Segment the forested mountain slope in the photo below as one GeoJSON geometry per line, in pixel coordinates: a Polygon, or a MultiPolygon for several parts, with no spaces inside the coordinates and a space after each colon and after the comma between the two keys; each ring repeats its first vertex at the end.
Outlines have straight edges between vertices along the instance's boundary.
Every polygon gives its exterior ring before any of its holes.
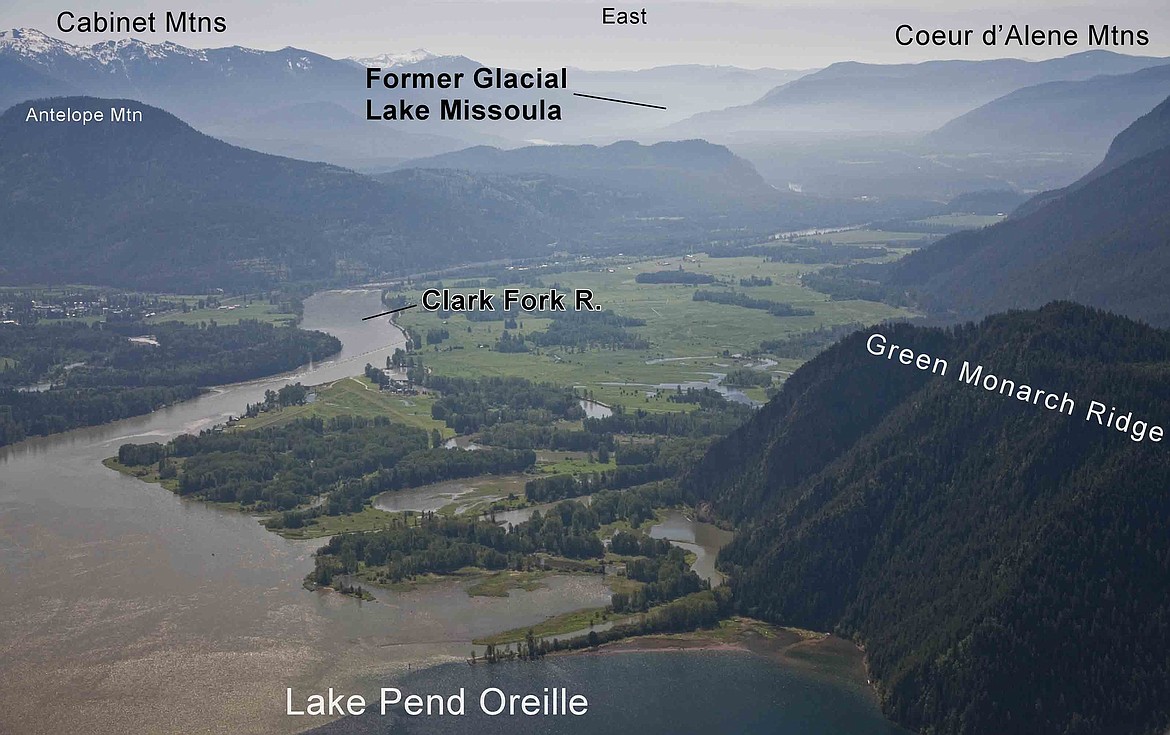
{"type": "Polygon", "coordinates": [[[1138,119],[1115,137],[1102,163],[1086,176],[1084,180],[1091,180],[1128,162],[1166,147],[1170,147],[1170,97],[1168,97],[1149,112],[1138,119]]]}
{"type": "Polygon", "coordinates": [[[1164,326],[1170,325],[1170,303],[1165,286],[1170,282],[1170,146],[1144,152],[1170,135],[1170,120],[1165,103],[1118,136],[1104,170],[1062,191],[1045,194],[1023,205],[1013,217],[992,227],[954,234],[889,266],[879,277],[893,290],[910,293],[926,308],[948,318],[971,318],[1010,308],[1032,308],[1055,299],[1069,299],[1164,326]]]}
{"type": "Polygon", "coordinates": [[[1092,399],[1162,427],[1170,423],[1170,333],[1082,306],[1057,302],[1034,312],[1012,312],[949,330],[896,325],[857,332],[801,368],[751,421],[715,446],[685,482],[694,500],[744,524],[720,557],[741,612],[785,624],[840,632],[863,643],[888,716],[918,732],[961,735],[996,733],[1154,733],[1170,725],[1170,589],[1170,455],[1146,425],[1143,440],[1084,419],[1092,399]],[[959,381],[962,360],[983,365],[986,372],[1072,398],[1076,405],[1070,416],[959,381]],[[895,344],[950,361],[944,376],[869,354],[867,338],[878,330],[895,344]]]}

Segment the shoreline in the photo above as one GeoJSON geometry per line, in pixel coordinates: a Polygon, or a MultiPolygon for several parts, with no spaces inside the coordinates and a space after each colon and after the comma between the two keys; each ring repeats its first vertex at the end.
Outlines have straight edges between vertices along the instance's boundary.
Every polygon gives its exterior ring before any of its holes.
{"type": "Polygon", "coordinates": [[[605,644],[593,649],[559,652],[551,655],[592,655],[597,656],[656,653],[739,652],[768,659],[782,666],[796,668],[806,673],[863,688],[879,703],[881,698],[875,682],[870,677],[864,649],[853,642],[828,633],[778,626],[754,619],[736,616],[722,621],[717,628],[684,633],[637,636],[605,644]]]}

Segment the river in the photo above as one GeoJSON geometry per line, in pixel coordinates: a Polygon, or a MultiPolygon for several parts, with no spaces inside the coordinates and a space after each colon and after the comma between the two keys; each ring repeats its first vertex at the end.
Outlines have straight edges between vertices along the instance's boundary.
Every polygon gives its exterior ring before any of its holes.
{"type": "MultiPolygon", "coordinates": [[[[0,733],[85,733],[294,732],[318,723],[283,715],[285,686],[298,690],[367,692],[400,676],[433,676],[458,681],[472,668],[462,664],[423,670],[428,665],[463,660],[474,637],[538,622],[560,612],[605,604],[609,591],[599,579],[581,577],[501,598],[469,597],[462,582],[443,583],[394,594],[380,592],[372,604],[327,592],[308,592],[300,586],[318,542],[287,540],[266,531],[251,516],[181,499],[161,489],[106,469],[99,463],[125,442],[164,441],[177,433],[198,431],[221,422],[292,379],[311,385],[362,373],[365,363],[382,364],[403,337],[385,321],[360,322],[360,317],[382,308],[376,290],[319,293],[306,301],[303,327],[337,334],[345,347],[335,358],[284,376],[225,387],[153,414],[0,448],[0,733]]],[[[707,657],[687,654],[682,665],[657,654],[625,654],[611,681],[622,692],[655,680],[644,669],[650,666],[679,685],[645,691],[644,706],[658,711],[704,700],[718,702],[746,691],[729,673],[710,675],[707,657]],[[626,667],[636,679],[620,680],[626,667]]],[[[763,698],[743,717],[777,717],[776,699],[763,698]]],[[[543,664],[474,676],[533,676],[543,664]]],[[[875,727],[883,723],[870,698],[860,719],[875,727]]],[[[600,658],[581,658],[582,663],[556,663],[589,671],[600,658]]],[[[770,663],[779,685],[793,675],[770,663]]],[[[837,704],[831,697],[822,703],[829,718],[837,704]]],[[[553,685],[558,669],[547,669],[553,685]]]]}
{"type": "Polygon", "coordinates": [[[695,560],[692,564],[692,568],[700,577],[709,581],[714,587],[725,581],[723,575],[714,568],[718,551],[732,539],[734,533],[722,529],[712,524],[692,520],[681,510],[673,509],[665,512],[661,520],[650,528],[650,537],[669,540],[674,544],[695,555],[695,560]]]}

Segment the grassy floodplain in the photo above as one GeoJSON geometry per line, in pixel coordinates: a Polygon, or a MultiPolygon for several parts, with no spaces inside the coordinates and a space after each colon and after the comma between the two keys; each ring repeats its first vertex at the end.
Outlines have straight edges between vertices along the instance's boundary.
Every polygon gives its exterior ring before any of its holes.
{"type": "Polygon", "coordinates": [[[630,616],[614,615],[605,608],[587,608],[554,616],[534,625],[512,629],[473,640],[474,645],[493,645],[498,646],[523,641],[529,632],[539,638],[550,638],[586,629],[596,625],[625,619],[630,616]]]}
{"type": "MultiPolygon", "coordinates": [[[[429,368],[440,374],[469,377],[518,376],[583,387],[598,401],[651,411],[686,410],[692,407],[646,396],[652,385],[710,380],[712,373],[723,373],[747,365],[758,365],[761,360],[741,357],[758,349],[760,342],[834,325],[853,323],[873,324],[886,319],[911,316],[907,310],[867,301],[836,301],[801,284],[801,276],[824,266],[773,262],[757,257],[711,258],[699,254],[694,260],[674,257],[639,260],[611,259],[568,272],[550,273],[539,280],[546,286],[593,289],[596,303],[621,315],[645,320],[645,326],[630,328],[650,342],[649,350],[595,349],[581,352],[549,347],[526,353],[500,353],[491,349],[503,330],[503,322],[471,322],[457,314],[444,321],[437,313],[416,309],[398,315],[400,323],[423,335],[430,329],[447,328],[451,337],[438,345],[424,346],[419,352],[429,368]],[[813,310],[813,316],[776,317],[763,310],[692,300],[698,288],[728,290],[813,310]],[[718,283],[704,286],[638,283],[635,279],[640,272],[683,270],[713,275],[718,283]],[[772,286],[740,287],[739,279],[771,277],[772,286]]],[[[529,333],[546,328],[549,320],[520,315],[518,332],[529,333]]],[[[799,360],[781,359],[769,369],[779,381],[801,364],[799,360]]],[[[427,284],[415,284],[402,294],[416,304],[427,284]]],[[[757,400],[763,397],[763,389],[746,392],[757,400]]],[[[903,233],[881,233],[887,240],[900,238],[903,233]]],[[[452,289],[466,294],[474,289],[452,289]]],[[[528,291],[537,287],[517,286],[528,291]]]]}

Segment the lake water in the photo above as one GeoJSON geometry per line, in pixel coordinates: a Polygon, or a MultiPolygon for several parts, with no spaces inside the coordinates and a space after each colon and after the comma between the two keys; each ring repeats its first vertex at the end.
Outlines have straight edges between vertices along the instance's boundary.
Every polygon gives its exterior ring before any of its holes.
{"type": "Polygon", "coordinates": [[[654,652],[555,656],[539,662],[471,666],[460,664],[440,666],[385,683],[409,693],[453,693],[466,688],[465,716],[409,717],[396,708],[381,716],[376,705],[367,715],[339,720],[313,731],[319,735],[371,735],[385,733],[441,733],[448,735],[505,733],[509,735],[638,733],[644,735],[893,735],[906,732],[881,719],[871,694],[859,687],[785,667],[760,656],[734,651],[662,651],[654,652]],[[486,716],[479,711],[479,693],[493,686],[507,693],[537,693],[550,686],[567,688],[570,694],[583,694],[589,701],[589,711],[581,717],[486,716]]]}
{"type": "Polygon", "coordinates": [[[587,418],[607,418],[613,414],[612,409],[606,405],[592,400],[582,399],[578,401],[584,411],[587,418]]]}
{"type": "MultiPolygon", "coordinates": [[[[603,604],[609,593],[599,578],[583,576],[554,580],[545,588],[498,598],[467,596],[462,582],[441,583],[399,593],[379,591],[371,604],[328,592],[307,592],[301,585],[319,541],[290,541],[265,531],[253,517],[182,499],[158,487],[115,473],[99,464],[123,443],[158,441],[218,424],[292,379],[311,385],[362,373],[365,363],[382,364],[403,339],[385,320],[359,321],[382,308],[376,290],[321,293],[306,301],[303,327],[326,330],[342,339],[344,351],[330,360],[281,377],[218,388],[197,399],[145,416],[0,448],[0,733],[85,733],[296,732],[318,724],[284,716],[284,689],[371,691],[393,677],[427,676],[472,687],[474,677],[518,677],[555,684],[561,671],[621,694],[621,701],[599,702],[598,711],[615,715],[638,690],[645,706],[630,722],[645,722],[655,712],[663,724],[692,724],[674,714],[702,700],[714,712],[733,702],[745,722],[785,716],[775,700],[796,675],[775,666],[764,670],[744,661],[715,672],[723,659],[692,655],[671,664],[661,653],[581,658],[532,665],[473,669],[465,664],[420,671],[424,667],[465,659],[475,637],[535,623],[557,613],[603,604]]],[[[846,694],[829,693],[813,701],[827,724],[847,702],[846,694]]],[[[876,727],[882,722],[871,705],[865,720],[876,727]]]]}

